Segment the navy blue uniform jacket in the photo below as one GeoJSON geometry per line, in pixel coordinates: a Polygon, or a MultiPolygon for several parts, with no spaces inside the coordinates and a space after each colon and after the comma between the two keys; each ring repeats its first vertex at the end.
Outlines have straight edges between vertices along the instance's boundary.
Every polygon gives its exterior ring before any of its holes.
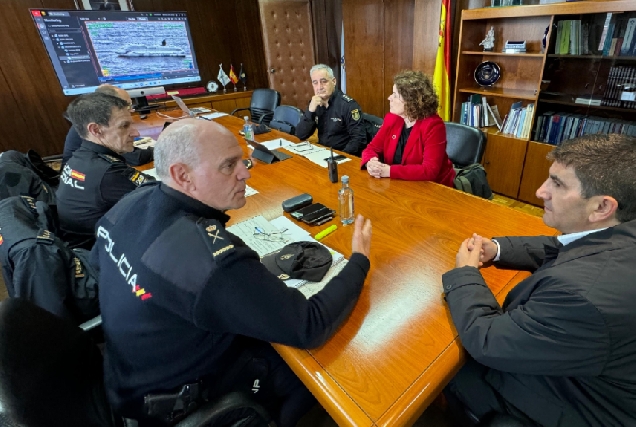
{"type": "Polygon", "coordinates": [[[160,183],[153,183],[144,186],[124,198],[97,223],[97,241],[91,257],[100,267],[100,304],[106,341],[105,358],[105,381],[110,400],[122,414],[148,393],[172,389],[200,378],[213,378],[226,367],[228,358],[240,351],[234,344],[238,335],[304,348],[312,348],[322,345],[347,317],[358,299],[369,267],[369,260],[361,254],[353,254],[344,269],[317,294],[308,299],[297,289],[289,288],[262,265],[257,254],[224,228],[229,216],[160,183]]]}

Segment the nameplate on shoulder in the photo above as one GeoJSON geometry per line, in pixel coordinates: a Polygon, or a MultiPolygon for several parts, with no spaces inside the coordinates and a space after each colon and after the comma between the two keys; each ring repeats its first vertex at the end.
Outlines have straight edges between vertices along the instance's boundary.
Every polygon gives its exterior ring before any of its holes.
{"type": "Polygon", "coordinates": [[[99,154],[100,157],[110,162],[111,163],[119,163],[123,162],[121,159],[111,155],[107,154],[99,154]]]}
{"type": "Polygon", "coordinates": [[[206,245],[210,251],[211,254],[217,264],[223,261],[224,259],[235,251],[235,246],[229,234],[222,225],[221,223],[215,220],[211,219],[200,218],[197,222],[197,227],[203,238],[206,245]]]}

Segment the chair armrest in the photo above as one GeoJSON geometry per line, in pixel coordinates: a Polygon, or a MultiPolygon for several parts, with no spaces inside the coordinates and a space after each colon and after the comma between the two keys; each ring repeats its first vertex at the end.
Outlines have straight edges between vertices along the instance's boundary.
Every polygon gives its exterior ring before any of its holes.
{"type": "Polygon", "coordinates": [[[249,111],[249,108],[236,108],[238,109],[234,109],[230,114],[230,115],[234,115],[236,112],[245,110],[249,111]]]}
{"type": "Polygon", "coordinates": [[[256,425],[275,427],[276,425],[263,407],[252,400],[245,394],[237,392],[233,392],[222,396],[218,399],[207,403],[198,408],[197,410],[175,425],[175,427],[198,427],[202,426],[213,425],[213,422],[223,420],[225,426],[227,421],[234,422],[245,419],[259,420],[260,422],[256,425]]]}

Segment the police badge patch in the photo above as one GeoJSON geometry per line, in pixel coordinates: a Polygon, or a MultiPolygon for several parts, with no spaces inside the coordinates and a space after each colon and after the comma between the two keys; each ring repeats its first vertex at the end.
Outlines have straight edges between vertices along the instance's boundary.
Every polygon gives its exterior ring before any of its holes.
{"type": "Polygon", "coordinates": [[[146,178],[145,175],[144,175],[139,172],[135,172],[130,176],[130,181],[134,184],[139,187],[140,186],[146,182],[146,178]]]}
{"type": "Polygon", "coordinates": [[[353,120],[358,121],[360,118],[360,114],[359,109],[355,109],[351,112],[353,120]]]}

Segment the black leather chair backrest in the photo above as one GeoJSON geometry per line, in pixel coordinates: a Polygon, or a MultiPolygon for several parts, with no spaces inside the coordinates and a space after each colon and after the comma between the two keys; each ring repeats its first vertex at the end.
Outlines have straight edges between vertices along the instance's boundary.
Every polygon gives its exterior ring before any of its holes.
{"type": "Polygon", "coordinates": [[[274,114],[269,126],[280,131],[295,135],[295,130],[302,117],[303,112],[294,106],[282,105],[275,108],[274,114]]]}
{"type": "Polygon", "coordinates": [[[373,139],[379,130],[383,122],[382,118],[363,112],[361,116],[365,129],[366,134],[367,144],[373,139]]]}
{"type": "Polygon", "coordinates": [[[281,121],[282,122],[287,123],[293,126],[297,126],[300,121],[302,117],[303,112],[296,107],[287,105],[281,105],[276,108],[274,112],[273,120],[281,121]]]}
{"type": "Polygon", "coordinates": [[[251,118],[252,122],[261,124],[269,125],[269,124],[273,117],[275,109],[280,105],[281,99],[280,93],[278,91],[270,89],[255,89],[251,98],[250,108],[251,118]]]}
{"type": "Polygon", "coordinates": [[[447,143],[446,153],[453,164],[459,167],[464,167],[476,163],[480,163],[485,149],[486,137],[482,131],[473,127],[451,122],[445,122],[447,143]]]}
{"type": "Polygon", "coordinates": [[[25,300],[12,298],[0,303],[0,408],[3,418],[25,427],[53,426],[98,426],[113,427],[117,425],[112,416],[103,387],[102,355],[86,332],[69,322],[25,300]]]}

